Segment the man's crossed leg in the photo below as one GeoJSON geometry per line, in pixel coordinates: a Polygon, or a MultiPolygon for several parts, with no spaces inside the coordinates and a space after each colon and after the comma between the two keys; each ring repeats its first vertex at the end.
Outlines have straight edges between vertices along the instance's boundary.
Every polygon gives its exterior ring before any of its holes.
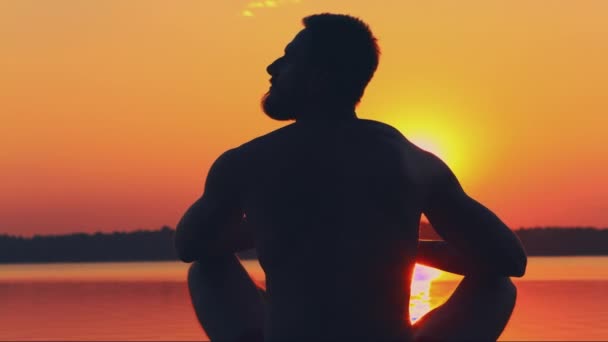
{"type": "MultiPolygon", "coordinates": [[[[199,321],[212,341],[263,341],[264,311],[263,294],[251,279],[236,256],[214,257],[192,263],[188,276],[188,284],[193,306],[199,321]]],[[[450,298],[443,304],[422,317],[414,326],[415,341],[495,341],[505,328],[515,305],[516,288],[508,277],[486,278],[469,276],[464,278],[450,298]]]]}

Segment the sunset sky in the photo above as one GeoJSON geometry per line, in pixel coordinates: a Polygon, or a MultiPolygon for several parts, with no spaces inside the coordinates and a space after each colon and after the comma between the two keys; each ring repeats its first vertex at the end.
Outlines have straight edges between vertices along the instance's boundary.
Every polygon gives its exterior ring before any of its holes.
{"type": "Polygon", "coordinates": [[[608,26],[606,1],[505,1],[297,0],[251,2],[236,0],[128,0],[3,0],[0,5],[0,233],[28,235],[160,228],[163,224],[174,226],[189,204],[201,194],[207,170],[220,153],[281,126],[261,113],[259,101],[269,86],[265,67],[282,53],[285,46],[301,28],[301,17],[318,12],[349,13],[368,21],[383,50],[380,65],[357,112],[359,117],[388,122],[413,141],[439,155],[450,165],[469,194],[491,208],[512,228],[543,225],[590,225],[608,228],[608,26]]]}

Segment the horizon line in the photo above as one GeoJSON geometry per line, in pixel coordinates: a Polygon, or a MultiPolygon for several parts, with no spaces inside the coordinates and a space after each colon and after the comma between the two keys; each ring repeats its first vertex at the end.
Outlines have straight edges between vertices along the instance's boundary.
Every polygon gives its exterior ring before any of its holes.
{"type": "MultiPolygon", "coordinates": [[[[39,237],[57,237],[73,235],[93,235],[104,234],[108,235],[115,234],[126,234],[142,232],[160,232],[164,230],[176,231],[174,227],[167,225],[163,225],[159,228],[154,229],[144,228],[139,228],[132,230],[123,230],[103,231],[99,230],[91,232],[83,231],[77,231],[71,232],[42,234],[36,233],[29,235],[22,235],[0,232],[0,237],[25,238],[25,239],[39,237]]],[[[515,228],[508,227],[514,231],[540,229],[568,229],[572,230],[579,229],[604,230],[608,230],[608,226],[604,227],[600,227],[587,225],[575,226],[545,225],[547,226],[537,225],[522,227],[515,228]]],[[[423,221],[419,226],[428,225],[432,228],[431,224],[423,221]]]]}

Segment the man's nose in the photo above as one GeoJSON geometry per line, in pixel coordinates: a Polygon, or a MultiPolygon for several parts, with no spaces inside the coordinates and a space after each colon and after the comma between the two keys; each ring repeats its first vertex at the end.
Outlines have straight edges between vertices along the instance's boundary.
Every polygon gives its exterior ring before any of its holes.
{"type": "Polygon", "coordinates": [[[267,66],[266,70],[269,75],[272,75],[273,73],[274,68],[276,63],[276,61],[273,62],[267,66]]]}
{"type": "Polygon", "coordinates": [[[269,65],[267,66],[266,70],[269,75],[272,75],[276,73],[276,69],[278,65],[279,61],[280,63],[281,58],[279,58],[277,59],[269,65]]]}

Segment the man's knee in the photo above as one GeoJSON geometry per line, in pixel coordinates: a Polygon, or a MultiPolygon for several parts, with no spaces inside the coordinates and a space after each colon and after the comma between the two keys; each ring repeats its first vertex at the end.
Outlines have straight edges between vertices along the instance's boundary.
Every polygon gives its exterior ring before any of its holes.
{"type": "Polygon", "coordinates": [[[221,260],[202,259],[193,262],[190,264],[187,275],[187,284],[191,298],[195,301],[202,296],[206,296],[210,293],[215,293],[216,289],[221,288],[226,279],[222,275],[226,271],[222,269],[221,260]]]}
{"type": "Polygon", "coordinates": [[[500,282],[499,286],[501,290],[500,290],[508,304],[507,305],[513,310],[516,301],[517,295],[517,289],[515,285],[510,278],[506,277],[500,280],[500,282]]]}
{"type": "Polygon", "coordinates": [[[193,286],[199,286],[203,282],[214,279],[218,272],[220,268],[220,260],[199,260],[192,262],[188,270],[187,280],[191,290],[193,286]]]}
{"type": "Polygon", "coordinates": [[[453,295],[446,303],[422,318],[417,324],[419,326],[416,332],[416,341],[443,341],[458,340],[477,341],[496,340],[506,325],[513,311],[515,305],[517,290],[510,278],[506,277],[466,276],[453,295]]]}
{"type": "Polygon", "coordinates": [[[517,289],[515,285],[509,277],[497,277],[490,280],[490,288],[499,293],[503,296],[507,298],[511,298],[515,299],[517,294],[517,289]]]}
{"type": "Polygon", "coordinates": [[[191,284],[202,281],[207,278],[214,273],[217,273],[220,268],[221,260],[218,258],[203,259],[192,262],[188,270],[188,283],[191,284]]]}
{"type": "Polygon", "coordinates": [[[498,299],[507,306],[514,306],[517,295],[517,289],[515,285],[509,277],[468,277],[468,276],[463,279],[464,284],[463,288],[466,293],[474,293],[476,298],[480,300],[494,300],[498,299]]]}
{"type": "Polygon", "coordinates": [[[187,281],[189,290],[191,295],[193,295],[193,290],[197,289],[199,286],[201,281],[201,266],[199,262],[197,261],[193,261],[189,267],[187,277],[187,281]]]}
{"type": "Polygon", "coordinates": [[[239,277],[244,270],[241,270],[242,267],[238,259],[235,255],[223,255],[221,256],[211,256],[205,257],[193,262],[192,263],[189,268],[187,277],[189,286],[198,288],[203,284],[217,286],[217,284],[232,280],[239,277]]]}
{"type": "Polygon", "coordinates": [[[504,278],[499,278],[499,286],[502,288],[505,293],[513,297],[516,297],[517,293],[517,289],[515,285],[512,280],[508,277],[502,277],[504,278]]]}
{"type": "Polygon", "coordinates": [[[517,289],[515,285],[509,277],[496,277],[492,278],[486,279],[480,284],[482,288],[478,290],[487,294],[487,298],[503,309],[508,311],[513,310],[516,301],[517,293],[517,289]]]}
{"type": "Polygon", "coordinates": [[[199,273],[200,269],[200,265],[198,261],[195,261],[191,263],[189,267],[188,272],[187,278],[189,283],[194,279],[197,273],[199,273]]]}

